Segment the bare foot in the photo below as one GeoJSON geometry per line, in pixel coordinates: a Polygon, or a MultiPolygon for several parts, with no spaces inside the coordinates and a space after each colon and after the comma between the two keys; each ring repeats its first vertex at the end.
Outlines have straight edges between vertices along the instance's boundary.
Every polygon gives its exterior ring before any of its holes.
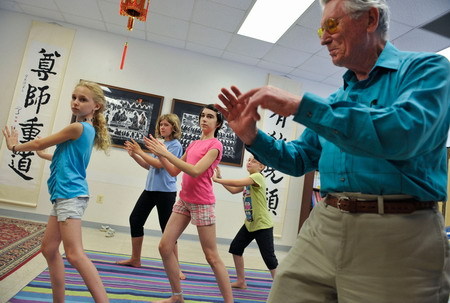
{"type": "Polygon", "coordinates": [[[152,301],[151,303],[184,303],[184,300],[182,296],[173,296],[169,298],[168,299],[156,301],[152,301]]]}
{"type": "Polygon", "coordinates": [[[247,288],[247,284],[244,282],[232,282],[231,285],[232,288],[236,288],[245,289],[247,288]]]}
{"type": "Polygon", "coordinates": [[[117,261],[116,260],[116,264],[121,265],[134,267],[139,268],[141,267],[141,262],[139,261],[134,261],[131,259],[127,259],[129,260],[117,261]]]}
{"type": "Polygon", "coordinates": [[[180,270],[179,275],[180,280],[186,280],[186,275],[181,271],[180,270]]]}

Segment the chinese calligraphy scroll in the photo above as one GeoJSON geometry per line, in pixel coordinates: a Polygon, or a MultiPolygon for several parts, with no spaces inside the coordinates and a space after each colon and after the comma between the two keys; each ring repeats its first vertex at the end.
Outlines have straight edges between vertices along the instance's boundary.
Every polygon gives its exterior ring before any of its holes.
{"type": "MultiPolygon", "coordinates": [[[[266,197],[270,214],[271,212],[274,225],[274,236],[280,237],[282,235],[288,195],[289,188],[290,176],[287,175],[270,167],[266,167],[262,173],[266,178],[266,197]]],[[[275,139],[279,139],[288,141],[295,140],[297,125],[292,121],[292,117],[283,117],[268,110],[264,110],[262,130],[275,139]]],[[[300,84],[294,82],[282,77],[271,75],[269,75],[268,84],[274,86],[290,91],[295,94],[299,94],[300,90],[300,84]]]]}
{"type": "MultiPolygon", "coordinates": [[[[19,143],[24,143],[32,140],[39,136],[46,136],[51,133],[55,114],[58,104],[64,76],[74,37],[76,31],[56,25],[34,21],[31,28],[13,98],[7,125],[13,125],[19,132],[19,143]]],[[[36,207],[40,189],[44,162],[33,152],[19,152],[14,154],[3,146],[0,155],[0,201],[28,206],[36,207]]]]}

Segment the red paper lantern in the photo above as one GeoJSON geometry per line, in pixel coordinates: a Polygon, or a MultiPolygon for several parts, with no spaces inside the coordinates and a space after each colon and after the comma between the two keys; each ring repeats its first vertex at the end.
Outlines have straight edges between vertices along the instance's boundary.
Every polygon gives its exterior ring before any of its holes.
{"type": "MultiPolygon", "coordinates": [[[[131,31],[134,25],[134,19],[136,18],[141,21],[146,21],[150,0],[121,0],[119,13],[123,16],[128,16],[127,29],[131,31]]],[[[120,66],[121,71],[123,69],[127,52],[128,46],[128,41],[124,45],[120,66]]]]}
{"type": "Polygon", "coordinates": [[[123,16],[128,16],[128,22],[127,27],[130,32],[133,28],[134,22],[134,17],[141,21],[146,21],[147,14],[148,12],[148,8],[150,0],[121,0],[119,13],[123,16]]]}

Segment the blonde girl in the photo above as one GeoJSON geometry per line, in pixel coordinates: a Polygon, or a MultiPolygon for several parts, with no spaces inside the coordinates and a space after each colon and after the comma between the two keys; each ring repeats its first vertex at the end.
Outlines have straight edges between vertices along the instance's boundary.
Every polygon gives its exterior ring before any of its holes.
{"type": "Polygon", "coordinates": [[[52,286],[53,302],[65,302],[65,271],[63,259],[59,251],[59,246],[62,241],[67,260],[80,274],[96,302],[109,302],[106,291],[96,268],[84,252],[81,231],[81,218],[87,206],[89,198],[88,186],[86,179],[86,169],[88,165],[93,147],[106,152],[110,145],[110,138],[107,131],[106,121],[103,113],[106,103],[103,92],[98,84],[81,80],[76,86],[71,96],[71,109],[76,121],[56,133],[44,138],[39,138],[22,144],[18,144],[18,131],[13,127],[4,127],[3,133],[6,140],[7,148],[15,153],[27,151],[38,151],[39,156],[52,162],[50,166],[50,176],[48,180],[48,188],[53,206],[48,221],[42,244],[42,252],[48,264],[52,286]],[[56,144],[56,149],[53,155],[41,151],[56,144]]]}

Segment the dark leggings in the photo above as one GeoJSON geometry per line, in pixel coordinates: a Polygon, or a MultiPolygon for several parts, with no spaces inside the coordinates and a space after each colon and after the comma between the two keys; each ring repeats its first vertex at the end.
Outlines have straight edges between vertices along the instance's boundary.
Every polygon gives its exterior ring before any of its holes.
{"type": "Polygon", "coordinates": [[[268,269],[271,270],[276,269],[278,265],[278,261],[275,255],[274,248],[273,232],[273,228],[263,229],[252,232],[248,231],[245,225],[243,225],[235,237],[230,245],[229,252],[235,255],[242,256],[245,249],[252,241],[254,238],[256,241],[263,259],[268,269]]]}
{"type": "Polygon", "coordinates": [[[142,237],[144,234],[144,226],[149,215],[153,208],[156,206],[158,214],[159,222],[162,232],[163,232],[171,214],[173,205],[176,199],[176,192],[170,192],[148,191],[144,190],[140,196],[129,218],[130,227],[131,231],[131,237],[142,237]]]}

